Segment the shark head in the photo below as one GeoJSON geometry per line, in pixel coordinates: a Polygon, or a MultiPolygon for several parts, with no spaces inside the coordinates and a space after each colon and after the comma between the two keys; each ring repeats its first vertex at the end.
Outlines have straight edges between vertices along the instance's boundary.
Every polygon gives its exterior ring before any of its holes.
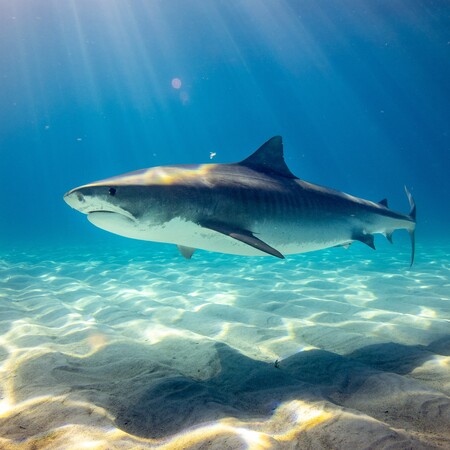
{"type": "Polygon", "coordinates": [[[191,188],[216,165],[208,165],[187,165],[156,167],[140,170],[116,176],[84,185],[71,190],[64,195],[64,199],[67,204],[76,210],[87,215],[88,220],[96,226],[107,231],[127,237],[146,240],[165,241],[166,237],[162,232],[166,227],[167,223],[176,219],[186,222],[194,218],[196,207],[192,208],[188,198],[192,197],[189,193],[191,188]]]}
{"type": "Polygon", "coordinates": [[[64,199],[67,204],[76,210],[87,215],[88,220],[94,225],[107,231],[125,236],[138,238],[139,224],[143,217],[144,210],[146,221],[150,227],[153,221],[156,225],[159,221],[159,217],[156,196],[152,195],[155,186],[149,180],[147,170],[141,170],[84,185],[71,190],[64,195],[64,199]]]}

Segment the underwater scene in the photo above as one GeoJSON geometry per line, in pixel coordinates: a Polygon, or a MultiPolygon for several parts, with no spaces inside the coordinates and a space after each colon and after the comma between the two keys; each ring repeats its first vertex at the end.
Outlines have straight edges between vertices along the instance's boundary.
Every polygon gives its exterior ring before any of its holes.
{"type": "Polygon", "coordinates": [[[0,449],[190,449],[450,449],[450,26],[450,2],[423,0],[1,0],[0,15],[0,449]]]}

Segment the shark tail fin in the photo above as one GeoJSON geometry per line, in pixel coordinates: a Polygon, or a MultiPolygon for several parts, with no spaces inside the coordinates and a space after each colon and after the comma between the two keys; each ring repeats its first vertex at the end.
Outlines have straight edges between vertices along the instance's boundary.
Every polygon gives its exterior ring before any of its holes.
{"type": "Polygon", "coordinates": [[[410,211],[409,216],[412,222],[413,222],[413,226],[409,229],[408,230],[410,236],[412,249],[411,256],[410,267],[411,267],[414,261],[415,251],[415,237],[416,215],[416,205],[414,200],[411,194],[405,185],[405,190],[410,206],[410,211]]]}

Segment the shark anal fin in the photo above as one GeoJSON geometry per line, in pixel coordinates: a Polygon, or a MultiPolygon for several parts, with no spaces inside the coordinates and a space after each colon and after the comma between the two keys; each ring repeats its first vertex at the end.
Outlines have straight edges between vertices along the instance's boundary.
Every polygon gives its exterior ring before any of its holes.
{"type": "Polygon", "coordinates": [[[385,235],[388,241],[392,244],[393,244],[393,237],[392,239],[393,232],[386,232],[385,235]]]}
{"type": "Polygon", "coordinates": [[[248,245],[268,254],[276,257],[284,260],[284,256],[280,252],[263,241],[254,236],[252,232],[225,224],[214,222],[200,222],[201,226],[220,233],[230,237],[248,245]]]}
{"type": "Polygon", "coordinates": [[[177,245],[177,247],[182,256],[186,259],[191,259],[194,252],[197,249],[193,248],[180,245],[177,245]]]}
{"type": "Polygon", "coordinates": [[[369,246],[370,247],[375,250],[376,249],[374,243],[374,238],[372,234],[356,233],[352,236],[353,241],[354,240],[357,240],[369,246]]]}

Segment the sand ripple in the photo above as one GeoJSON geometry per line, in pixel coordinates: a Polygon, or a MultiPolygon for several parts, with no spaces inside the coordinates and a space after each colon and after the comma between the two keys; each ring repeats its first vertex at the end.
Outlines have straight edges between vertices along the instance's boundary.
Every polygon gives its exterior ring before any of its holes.
{"type": "Polygon", "coordinates": [[[447,247],[419,248],[417,266],[408,270],[408,255],[385,250],[377,254],[361,249],[337,249],[280,260],[234,257],[197,252],[192,261],[183,261],[172,247],[133,245],[132,249],[33,250],[0,254],[0,442],[1,448],[97,448],[101,449],[170,448],[264,449],[269,448],[450,448],[450,259],[447,247]]]}

